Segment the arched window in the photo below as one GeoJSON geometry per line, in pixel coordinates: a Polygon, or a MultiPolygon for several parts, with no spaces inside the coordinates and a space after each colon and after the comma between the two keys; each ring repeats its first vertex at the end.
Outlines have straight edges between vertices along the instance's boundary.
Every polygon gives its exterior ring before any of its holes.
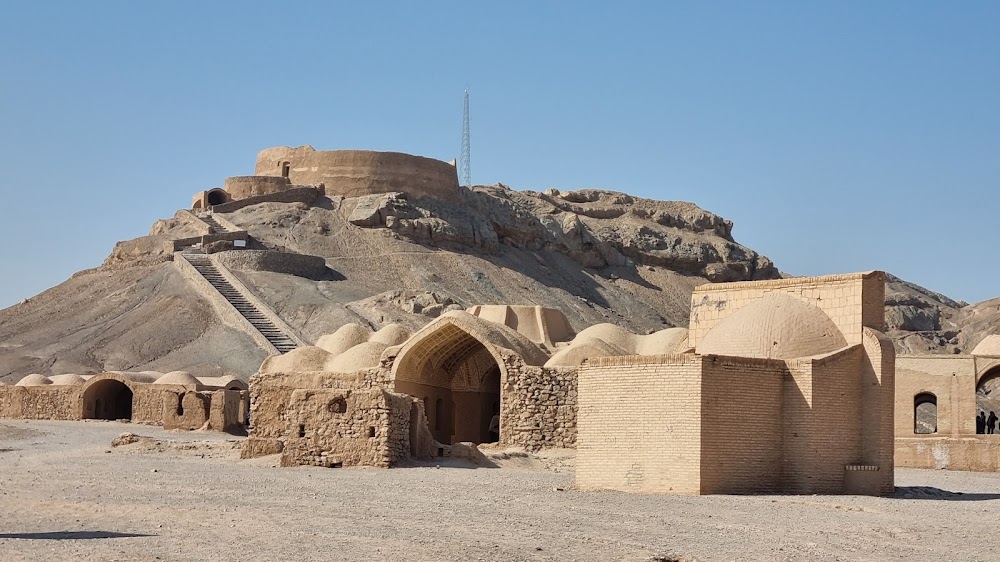
{"type": "Polygon", "coordinates": [[[931,393],[919,393],[914,398],[914,434],[932,434],[937,432],[937,399],[935,395],[931,393]]]}

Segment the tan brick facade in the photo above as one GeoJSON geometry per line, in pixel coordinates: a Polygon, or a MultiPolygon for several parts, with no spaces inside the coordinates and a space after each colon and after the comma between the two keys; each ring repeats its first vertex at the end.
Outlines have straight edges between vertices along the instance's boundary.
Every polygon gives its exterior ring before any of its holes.
{"type": "Polygon", "coordinates": [[[695,289],[689,339],[695,353],[589,359],[579,373],[577,482],[580,488],[687,494],[776,492],[804,494],[854,493],[885,494],[893,490],[893,412],[894,350],[881,331],[885,274],[874,272],[818,278],[711,285],[695,289]],[[701,344],[730,354],[702,354],[701,344]]]}
{"type": "MultiPolygon", "coordinates": [[[[904,467],[980,471],[1000,471],[1000,432],[992,434],[977,434],[976,417],[981,408],[977,401],[977,389],[984,380],[995,378],[1000,372],[1000,357],[975,355],[931,356],[907,356],[898,357],[895,399],[895,456],[897,465],[904,467]],[[936,431],[925,433],[917,433],[917,403],[929,400],[934,404],[933,427],[936,431]]],[[[991,407],[984,405],[984,411],[991,407]]]]}

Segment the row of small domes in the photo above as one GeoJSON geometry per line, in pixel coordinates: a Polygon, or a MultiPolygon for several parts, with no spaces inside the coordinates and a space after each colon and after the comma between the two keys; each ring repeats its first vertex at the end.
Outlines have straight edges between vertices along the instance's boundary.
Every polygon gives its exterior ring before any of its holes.
{"type": "MultiPolygon", "coordinates": [[[[15,386],[30,386],[61,385],[70,386],[83,384],[95,375],[85,375],[69,374],[46,376],[39,374],[30,374],[21,379],[15,386]]],[[[186,371],[173,371],[168,373],[160,375],[148,373],[137,382],[146,382],[154,384],[189,385],[199,385],[203,383],[186,371]]],[[[124,375],[128,378],[138,378],[132,376],[124,375]]]]}

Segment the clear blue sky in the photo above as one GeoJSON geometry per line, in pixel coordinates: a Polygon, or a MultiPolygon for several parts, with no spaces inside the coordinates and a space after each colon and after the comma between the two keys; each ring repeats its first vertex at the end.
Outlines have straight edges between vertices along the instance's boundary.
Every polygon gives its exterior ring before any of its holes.
{"type": "Polygon", "coordinates": [[[522,2],[342,2],[6,2],[0,22],[0,248],[0,307],[13,304],[102,261],[116,241],[144,235],[154,220],[188,206],[193,192],[220,184],[225,176],[251,173],[256,151],[272,145],[311,144],[318,149],[361,148],[402,151],[451,160],[460,150],[463,89],[472,94],[473,180],[525,189],[601,187],[665,200],[688,200],[734,221],[736,240],[772,258],[783,271],[801,275],[882,269],[968,302],[1000,296],[1000,261],[997,257],[1000,172],[1000,2],[907,2],[656,2],[642,3],[522,2]]]}

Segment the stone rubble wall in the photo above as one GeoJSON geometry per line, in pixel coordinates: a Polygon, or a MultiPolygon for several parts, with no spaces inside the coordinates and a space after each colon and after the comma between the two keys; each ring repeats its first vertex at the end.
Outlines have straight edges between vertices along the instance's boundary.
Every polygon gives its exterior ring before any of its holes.
{"type": "Polygon", "coordinates": [[[81,404],[81,386],[63,386],[47,385],[38,387],[26,386],[0,386],[0,417],[14,419],[80,420],[82,411],[81,404]]]}
{"type": "Polygon", "coordinates": [[[263,271],[288,274],[309,279],[321,279],[328,271],[325,259],[318,256],[282,252],[266,250],[251,250],[243,249],[217,252],[213,254],[214,260],[228,268],[236,270],[263,271]]]}
{"type": "MultiPolygon", "coordinates": [[[[288,429],[283,448],[282,466],[310,465],[327,467],[359,466],[389,467],[393,461],[393,449],[390,443],[391,429],[395,416],[387,393],[380,389],[297,389],[292,392],[285,413],[288,429]]],[[[402,415],[408,419],[409,407],[406,403],[402,415]]]]}
{"type": "Polygon", "coordinates": [[[548,368],[519,365],[513,361],[507,361],[508,378],[501,388],[501,446],[520,446],[532,451],[548,448],[575,448],[577,431],[577,368],[559,367],[548,368]]]}
{"type": "Polygon", "coordinates": [[[312,206],[319,197],[325,194],[322,186],[293,186],[283,191],[248,197],[243,199],[212,206],[213,213],[230,213],[249,206],[267,202],[290,203],[303,203],[312,206]]]}

